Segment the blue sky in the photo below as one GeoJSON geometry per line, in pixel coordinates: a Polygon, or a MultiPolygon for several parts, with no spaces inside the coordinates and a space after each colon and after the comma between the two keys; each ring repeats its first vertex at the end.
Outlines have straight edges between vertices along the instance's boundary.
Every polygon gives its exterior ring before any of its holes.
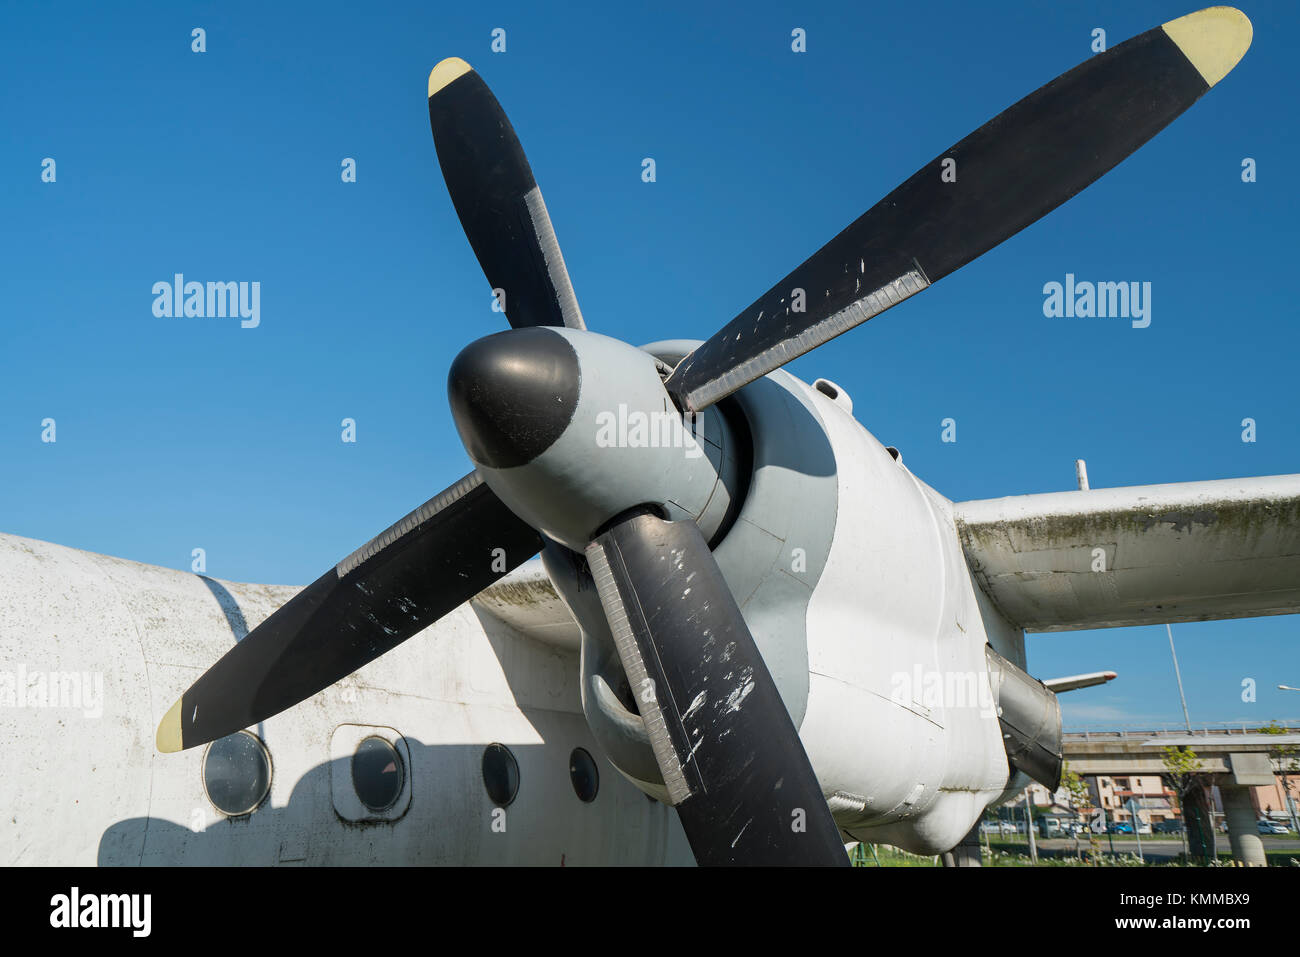
{"type": "MultiPolygon", "coordinates": [[[[425,76],[439,58],[460,54],[479,69],[509,113],[542,185],[589,327],[633,342],[708,335],[921,165],[1022,96],[1089,56],[1094,27],[1113,44],[1197,7],[1186,2],[926,3],[746,4],[743,13],[661,3],[617,13],[604,5],[264,4],[6,4],[0,18],[4,104],[0,249],[0,530],[180,569],[203,546],[209,574],[235,580],[305,583],[404,513],[470,470],[445,403],[446,368],[469,340],[503,328],[443,186],[427,124],[425,76]],[[151,286],[179,271],[191,279],[260,281],[262,323],[155,318],[151,286]],[[357,160],[357,183],[340,182],[342,158],[357,160]],[[344,417],[357,420],[358,442],[339,441],[344,417]],[[790,51],[792,28],[807,30],[807,53],[790,51]],[[494,27],[506,29],[506,53],[489,52],[494,27]],[[40,442],[44,418],[57,420],[57,443],[40,442]],[[207,53],[191,52],[192,28],[205,28],[207,53]],[[641,182],[642,158],[656,159],[657,182],[641,182]],[[43,158],[56,160],[56,182],[41,182],[43,158]]],[[[1297,90],[1294,51],[1300,8],[1290,2],[1254,2],[1254,45],[1237,69],[1172,126],[1079,197],[930,290],[790,366],[796,376],[832,378],[852,394],[859,419],[934,487],[955,500],[1072,488],[1074,458],[1086,458],[1094,487],[1300,472],[1296,387],[1297,90]],[[1042,286],[1069,273],[1081,279],[1152,282],[1152,324],[1044,318],[1042,286]],[[940,420],[957,418],[958,442],[940,442],[940,420]],[[1242,418],[1258,421],[1258,442],[1240,441],[1242,418]],[[1241,182],[1242,158],[1257,160],[1258,182],[1241,182]]],[[[1278,682],[1300,685],[1295,616],[1174,626],[1193,723],[1298,719],[1300,694],[1273,690],[1278,682]],[[1258,702],[1240,701],[1243,677],[1257,679],[1258,702]]],[[[1173,726],[1182,721],[1163,626],[1028,637],[1030,669],[1043,677],[1112,668],[1120,681],[1063,698],[1070,727],[1173,726]]]]}

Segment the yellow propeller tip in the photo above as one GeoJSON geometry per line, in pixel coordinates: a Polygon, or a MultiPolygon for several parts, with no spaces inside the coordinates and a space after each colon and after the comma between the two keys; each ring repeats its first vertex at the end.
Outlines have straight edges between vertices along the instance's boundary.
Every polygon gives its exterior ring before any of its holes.
{"type": "Polygon", "coordinates": [[[430,72],[428,80],[428,95],[431,97],[455,80],[472,70],[469,64],[464,60],[458,57],[449,57],[439,62],[430,72]]]}
{"type": "Polygon", "coordinates": [[[174,753],[183,750],[181,719],[182,699],[178,699],[171,707],[160,722],[156,734],[156,746],[158,751],[164,753],[174,753]]]}
{"type": "Polygon", "coordinates": [[[1208,86],[1213,87],[1236,66],[1250,46],[1253,36],[1252,24],[1245,14],[1232,7],[1218,6],[1204,9],[1163,24],[1162,28],[1202,76],[1208,86]]]}

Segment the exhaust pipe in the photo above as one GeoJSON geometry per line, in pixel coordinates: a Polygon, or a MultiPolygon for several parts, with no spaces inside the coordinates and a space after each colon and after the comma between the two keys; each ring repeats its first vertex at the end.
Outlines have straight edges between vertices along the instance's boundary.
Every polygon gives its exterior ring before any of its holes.
{"type": "Polygon", "coordinates": [[[1053,791],[1059,787],[1063,768],[1061,713],[1056,695],[1042,683],[994,651],[990,645],[985,647],[992,688],[1009,763],[1012,767],[1053,791]]]}

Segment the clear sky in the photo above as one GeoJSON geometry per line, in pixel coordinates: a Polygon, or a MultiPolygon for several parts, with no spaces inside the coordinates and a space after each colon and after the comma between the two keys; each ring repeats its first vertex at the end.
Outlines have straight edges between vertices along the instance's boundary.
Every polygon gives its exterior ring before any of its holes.
{"type": "MultiPolygon", "coordinates": [[[[477,67],[508,111],[543,189],[589,327],[634,342],[708,335],[915,170],[1014,101],[1089,56],[1095,27],[1113,44],[1196,8],[1197,1],[1026,3],[746,3],[741,10],[659,2],[628,11],[601,4],[6,3],[0,16],[0,86],[4,91],[0,249],[0,531],[187,570],[195,547],[206,549],[208,574],[233,580],[306,583],[400,516],[470,470],[446,405],[445,377],[452,358],[473,338],[504,328],[442,183],[426,117],[426,73],[442,57],[460,54],[477,67]],[[180,272],[194,281],[260,281],[260,323],[154,317],[152,286],[180,272]],[[341,442],[343,418],[356,420],[357,442],[341,442]],[[792,29],[806,30],[806,53],[791,51],[792,29]],[[191,51],[193,28],[206,30],[206,53],[191,51]],[[656,160],[656,183],[641,181],[643,158],[656,160]],[[41,442],[43,419],[55,419],[57,442],[41,442]],[[341,182],[341,163],[356,160],[356,183],[341,182]],[[496,27],[506,30],[505,53],[489,50],[496,27]],[[55,182],[41,181],[44,158],[54,159],[55,182]]],[[[932,289],[789,366],[801,378],[830,377],[851,393],[858,418],[926,481],[954,500],[1069,489],[1082,456],[1096,487],[1300,472],[1300,420],[1296,387],[1297,41],[1300,4],[1257,0],[1243,7],[1254,23],[1254,45],[1236,70],[1166,131],[1077,198],[932,289]],[[1082,280],[1151,282],[1151,321],[1045,318],[1043,286],[1070,273],[1082,280]],[[957,419],[957,442],[940,442],[943,418],[957,419]],[[1257,421],[1257,442],[1240,440],[1245,417],[1257,421]],[[1242,183],[1244,158],[1257,161],[1257,182],[1242,183]]],[[[1300,675],[1296,617],[1174,626],[1193,723],[1299,719],[1300,675]],[[1259,700],[1242,703],[1241,680],[1255,678],[1259,700]]],[[[1042,677],[1113,668],[1119,681],[1062,698],[1068,727],[1177,726],[1182,720],[1163,626],[1027,637],[1030,669],[1042,677]]]]}

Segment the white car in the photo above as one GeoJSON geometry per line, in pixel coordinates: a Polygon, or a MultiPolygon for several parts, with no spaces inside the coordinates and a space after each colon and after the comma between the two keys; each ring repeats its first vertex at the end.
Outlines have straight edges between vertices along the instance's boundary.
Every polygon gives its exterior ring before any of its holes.
{"type": "Polygon", "coordinates": [[[1259,834],[1288,834],[1290,829],[1280,822],[1267,820],[1260,820],[1256,823],[1259,834]]]}

